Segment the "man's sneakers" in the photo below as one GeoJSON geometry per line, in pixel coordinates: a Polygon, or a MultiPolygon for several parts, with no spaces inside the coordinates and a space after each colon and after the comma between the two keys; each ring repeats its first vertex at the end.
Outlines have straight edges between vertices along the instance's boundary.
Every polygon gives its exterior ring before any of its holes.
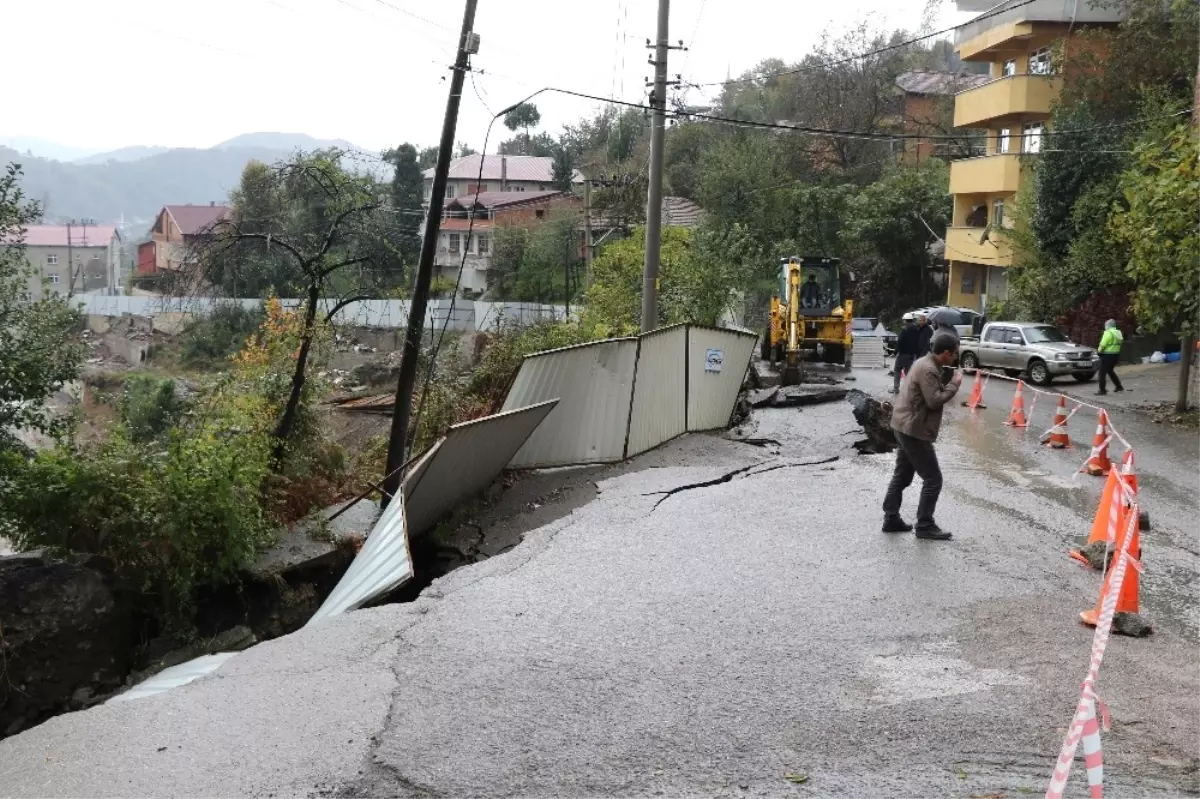
{"type": "Polygon", "coordinates": [[[882,532],[887,533],[905,533],[913,531],[913,526],[907,523],[899,516],[885,517],[882,528],[882,532]]]}
{"type": "Polygon", "coordinates": [[[935,524],[925,527],[918,527],[915,532],[915,537],[920,539],[944,541],[952,539],[952,534],[948,531],[943,530],[935,524]]]}

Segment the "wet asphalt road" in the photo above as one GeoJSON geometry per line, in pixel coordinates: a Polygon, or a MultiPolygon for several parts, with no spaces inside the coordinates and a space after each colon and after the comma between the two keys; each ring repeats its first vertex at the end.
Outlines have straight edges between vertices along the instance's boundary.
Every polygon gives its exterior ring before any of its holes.
{"type": "MultiPolygon", "coordinates": [[[[1092,632],[1078,623],[1078,613],[1095,602],[1101,579],[1066,558],[1068,541],[1089,530],[1102,480],[1073,475],[1086,451],[1047,451],[1034,441],[1053,411],[1040,399],[1030,433],[1002,427],[1011,389],[994,380],[983,412],[949,411],[940,448],[946,483],[938,518],[957,538],[944,544],[878,532],[891,456],[857,456],[849,447],[855,426],[846,403],[758,413],[756,435],[780,440],[778,454],[704,435],[681,438],[625,467],[601,474],[596,499],[531,534],[517,549],[439,580],[415,603],[358,612],[249,650],[212,677],[161,696],[60,717],[0,744],[0,796],[173,795],[467,796],[1018,796],[1043,793],[1087,667],[1092,632]],[[665,491],[748,468],[728,482],[676,493],[656,506],[665,491]],[[816,466],[799,465],[833,455],[840,460],[816,466]]],[[[1140,482],[1155,528],[1144,536],[1143,605],[1159,631],[1149,640],[1113,639],[1099,678],[1114,721],[1103,743],[1110,796],[1176,796],[1200,793],[1196,502],[1196,436],[1164,429],[1130,413],[1116,413],[1113,422],[1137,447],[1140,482]]],[[[887,378],[864,369],[856,385],[880,393],[887,378]]],[[[1083,440],[1095,423],[1079,413],[1071,428],[1083,440]]],[[[1079,765],[1070,790],[1084,795],[1079,765]]],[[[904,510],[911,517],[917,497],[911,489],[904,510]]]]}

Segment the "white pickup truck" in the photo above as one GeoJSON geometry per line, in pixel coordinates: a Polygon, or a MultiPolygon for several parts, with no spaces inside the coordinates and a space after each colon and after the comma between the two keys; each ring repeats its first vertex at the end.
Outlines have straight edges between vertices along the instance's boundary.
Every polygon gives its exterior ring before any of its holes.
{"type": "Polygon", "coordinates": [[[978,339],[963,340],[960,345],[959,362],[963,369],[997,368],[1014,377],[1027,372],[1030,381],[1038,385],[1048,385],[1054,377],[1070,375],[1079,382],[1087,382],[1095,376],[1098,365],[1098,357],[1095,350],[1072,343],[1059,329],[1047,324],[1016,322],[995,322],[985,325],[978,339]]]}

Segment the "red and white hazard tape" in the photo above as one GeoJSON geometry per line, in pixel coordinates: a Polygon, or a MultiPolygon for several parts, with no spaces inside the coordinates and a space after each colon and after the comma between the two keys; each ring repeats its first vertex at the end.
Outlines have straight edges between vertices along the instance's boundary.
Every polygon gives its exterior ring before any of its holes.
{"type": "MultiPolygon", "coordinates": [[[[1099,731],[1095,724],[1095,704],[1100,701],[1095,689],[1098,673],[1110,635],[1120,590],[1128,568],[1142,572],[1141,563],[1128,551],[1138,516],[1138,505],[1132,507],[1123,545],[1117,555],[1109,586],[1103,597],[1094,635],[1088,671],[1082,684],[1081,696],[1064,741],[1046,793],[1046,799],[1061,799],[1072,767],[1076,750],[1086,735],[1089,739],[1084,745],[1085,760],[1090,795],[1095,799],[1103,796],[1103,775],[1099,731]]],[[[1100,703],[1102,712],[1106,718],[1105,729],[1108,728],[1106,708],[1100,703]]]]}

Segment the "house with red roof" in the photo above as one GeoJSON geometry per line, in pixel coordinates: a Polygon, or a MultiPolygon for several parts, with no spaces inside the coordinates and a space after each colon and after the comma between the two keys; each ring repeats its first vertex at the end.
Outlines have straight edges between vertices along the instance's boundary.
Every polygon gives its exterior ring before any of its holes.
{"type": "Polygon", "coordinates": [[[228,206],[211,203],[207,205],[166,205],[160,211],[150,232],[150,240],[139,245],[135,273],[139,276],[146,276],[180,269],[194,257],[196,245],[210,235],[217,224],[230,216],[232,209],[228,206]]]}
{"type": "Polygon", "coordinates": [[[74,223],[70,225],[31,225],[27,227],[24,239],[26,260],[34,267],[34,273],[29,280],[26,299],[37,300],[48,294],[61,294],[66,295],[115,293],[120,285],[119,273],[121,238],[115,226],[74,223]]]}
{"type": "MultiPolygon", "coordinates": [[[[459,283],[460,293],[477,296],[487,290],[493,276],[491,272],[494,235],[496,228],[503,225],[536,226],[553,215],[565,213],[581,215],[582,199],[573,193],[550,189],[538,191],[485,192],[446,199],[435,258],[435,276],[459,283]],[[463,274],[460,282],[457,276],[461,267],[463,274]]],[[[582,248],[577,256],[582,258],[582,248]]]]}
{"type": "MultiPolygon", "coordinates": [[[[449,168],[446,193],[446,200],[461,198],[471,194],[542,192],[554,190],[554,159],[549,157],[514,155],[486,155],[474,154],[452,160],[449,168]]],[[[423,171],[426,206],[431,196],[434,168],[423,171]]],[[[582,186],[584,179],[582,173],[575,169],[571,183],[582,186]]]]}

